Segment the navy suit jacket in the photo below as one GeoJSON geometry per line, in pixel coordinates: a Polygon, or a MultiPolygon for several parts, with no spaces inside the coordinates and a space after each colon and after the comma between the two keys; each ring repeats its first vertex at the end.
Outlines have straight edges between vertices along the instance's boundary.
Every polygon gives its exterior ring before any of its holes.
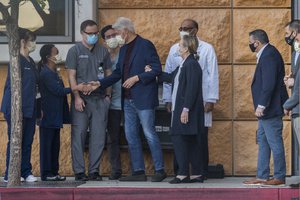
{"type": "MultiPolygon", "coordinates": [[[[24,56],[20,55],[20,61],[21,75],[22,81],[21,81],[22,103],[22,109],[23,117],[30,118],[35,118],[36,116],[36,96],[37,90],[38,76],[38,72],[36,68],[35,64],[32,58],[30,58],[30,63],[24,56]]],[[[1,110],[4,114],[5,118],[9,118],[11,113],[11,91],[10,70],[10,66],[8,66],[8,70],[7,77],[5,85],[4,90],[2,101],[1,110]]]]}
{"type": "Polygon", "coordinates": [[[62,128],[64,123],[70,123],[69,108],[67,101],[67,94],[71,93],[71,88],[65,88],[63,82],[59,77],[57,73],[51,70],[45,65],[41,68],[40,78],[40,82],[41,104],[41,108],[43,112],[42,121],[41,119],[40,127],[49,128],[62,128]]]}
{"type": "MultiPolygon", "coordinates": [[[[129,72],[129,78],[138,74],[139,80],[130,90],[131,97],[136,107],[141,110],[150,109],[154,109],[158,104],[158,86],[156,81],[156,77],[160,74],[162,70],[160,61],[155,46],[150,41],[143,38],[139,36],[137,36],[134,47],[131,53],[131,56],[129,64],[130,67],[129,72]],[[151,72],[145,72],[145,65],[150,65],[152,70],[151,72]]],[[[117,82],[118,80],[122,79],[122,83],[127,80],[123,80],[123,75],[124,61],[128,45],[124,45],[120,50],[118,62],[115,69],[111,75],[105,78],[100,80],[101,87],[105,88],[110,86],[117,82]]],[[[122,96],[122,103],[123,101],[123,94],[122,96]]]]}
{"type": "Polygon", "coordinates": [[[261,119],[265,119],[279,116],[283,116],[283,111],[282,104],[287,100],[288,96],[286,88],[283,79],[285,75],[284,63],[281,55],[277,49],[273,45],[268,44],[263,51],[261,55],[257,64],[251,87],[253,101],[255,110],[259,104],[260,105],[265,106],[264,115],[261,119]]]}

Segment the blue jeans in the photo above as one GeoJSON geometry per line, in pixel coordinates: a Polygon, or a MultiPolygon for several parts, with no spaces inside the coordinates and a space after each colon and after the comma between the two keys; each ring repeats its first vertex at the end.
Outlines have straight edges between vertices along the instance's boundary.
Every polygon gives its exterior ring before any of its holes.
{"type": "Polygon", "coordinates": [[[145,167],[144,162],[142,146],[139,128],[141,123],[143,130],[144,134],[149,146],[156,171],[163,170],[164,168],[164,163],[163,158],[162,151],[159,138],[155,130],[155,110],[151,109],[147,110],[140,110],[136,108],[132,100],[125,99],[124,102],[125,129],[125,133],[128,144],[131,161],[131,165],[133,169],[132,171],[133,173],[139,171],[145,171],[145,167]]]}
{"type": "Polygon", "coordinates": [[[275,117],[268,119],[260,119],[258,122],[258,128],[257,137],[259,148],[258,154],[257,173],[257,177],[261,179],[268,179],[270,172],[270,166],[269,168],[271,152],[272,150],[274,165],[274,178],[282,180],[285,180],[286,172],[286,164],[285,159],[284,146],[282,136],[282,132],[283,126],[282,117],[275,117]]]}

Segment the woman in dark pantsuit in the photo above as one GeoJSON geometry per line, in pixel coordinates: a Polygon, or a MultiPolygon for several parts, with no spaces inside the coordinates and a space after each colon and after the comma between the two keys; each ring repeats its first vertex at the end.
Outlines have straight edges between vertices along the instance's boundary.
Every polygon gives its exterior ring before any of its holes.
{"type": "Polygon", "coordinates": [[[201,151],[200,145],[198,139],[204,131],[204,113],[202,91],[202,71],[197,59],[199,58],[197,54],[198,40],[196,37],[186,35],[180,40],[178,52],[183,59],[183,61],[179,67],[171,74],[164,73],[158,78],[163,81],[168,82],[172,82],[172,112],[171,129],[170,133],[176,158],[179,166],[177,175],[174,179],[170,181],[171,184],[193,182],[203,182],[203,178],[201,175],[201,170],[202,158],[199,158],[199,151],[201,151]],[[189,175],[189,166],[191,163],[191,175],[189,175]]]}

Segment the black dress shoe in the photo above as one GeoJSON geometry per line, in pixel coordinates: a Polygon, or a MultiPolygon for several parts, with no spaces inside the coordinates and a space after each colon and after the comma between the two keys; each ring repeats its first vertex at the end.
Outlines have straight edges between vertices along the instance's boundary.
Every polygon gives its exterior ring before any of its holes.
{"type": "Polygon", "coordinates": [[[167,176],[165,172],[161,173],[156,172],[154,176],[152,176],[151,181],[152,182],[160,182],[164,180],[167,176]]]}
{"type": "Polygon", "coordinates": [[[88,181],[89,180],[87,176],[83,173],[77,173],[79,174],[75,174],[75,181],[88,181]]]}
{"type": "Polygon", "coordinates": [[[102,181],[102,177],[100,176],[98,172],[95,172],[88,175],[88,180],[93,181],[102,181]]]}
{"type": "Polygon", "coordinates": [[[195,183],[200,182],[198,183],[203,183],[205,178],[203,176],[199,176],[199,177],[191,179],[190,178],[190,183],[195,183]]]}
{"type": "Polygon", "coordinates": [[[147,181],[147,178],[145,174],[139,174],[137,175],[132,175],[120,178],[119,181],[147,181]]]}
{"type": "Polygon", "coordinates": [[[60,176],[59,174],[57,175],[56,176],[56,181],[65,181],[66,179],[66,177],[64,176],[60,176]]]}
{"type": "Polygon", "coordinates": [[[44,181],[56,181],[56,176],[49,176],[45,177],[42,177],[41,180],[44,181]]]}
{"type": "Polygon", "coordinates": [[[292,184],[288,185],[292,188],[296,188],[299,189],[300,187],[300,183],[294,183],[296,184],[292,184]]]}
{"type": "Polygon", "coordinates": [[[186,177],[183,179],[182,180],[176,177],[169,182],[171,184],[173,184],[186,183],[190,183],[190,178],[188,177],[186,177]]]}
{"type": "Polygon", "coordinates": [[[120,176],[123,174],[119,173],[114,173],[116,174],[111,174],[108,179],[111,180],[117,180],[122,177],[120,176]]]}

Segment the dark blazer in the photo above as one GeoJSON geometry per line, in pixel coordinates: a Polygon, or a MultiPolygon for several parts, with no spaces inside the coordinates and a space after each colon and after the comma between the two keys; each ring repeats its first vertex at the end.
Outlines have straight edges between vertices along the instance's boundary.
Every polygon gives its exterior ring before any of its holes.
{"type": "MultiPolygon", "coordinates": [[[[202,71],[200,66],[198,62],[191,54],[184,62],[178,79],[179,83],[176,97],[176,101],[174,110],[172,118],[172,124],[170,134],[173,135],[194,135],[203,133],[204,129],[204,111],[202,91],[202,71]],[[186,124],[181,123],[180,119],[183,108],[189,108],[189,122],[186,124]]],[[[160,81],[171,82],[174,87],[174,81],[175,77],[178,72],[179,66],[172,74],[168,74],[164,72],[162,74],[159,78],[160,81]]]]}
{"type": "MultiPolygon", "coordinates": [[[[22,79],[21,83],[22,101],[22,109],[23,117],[28,118],[35,118],[36,114],[36,96],[37,90],[38,76],[38,72],[34,62],[32,58],[28,57],[30,58],[30,63],[24,56],[20,55],[20,59],[21,77],[22,79]]],[[[10,66],[8,66],[8,71],[3,95],[1,108],[1,112],[3,112],[6,117],[9,117],[11,113],[11,93],[10,70],[10,66]]]]}
{"type": "Polygon", "coordinates": [[[71,93],[71,88],[65,88],[63,82],[56,72],[52,71],[45,65],[41,68],[40,79],[40,83],[41,103],[41,107],[43,114],[40,125],[40,127],[49,128],[62,128],[64,123],[70,123],[69,107],[67,101],[67,94],[71,93]]]}
{"type": "MultiPolygon", "coordinates": [[[[158,85],[156,82],[156,77],[160,74],[162,70],[160,61],[155,47],[150,41],[143,38],[139,36],[137,36],[134,47],[131,53],[131,56],[129,64],[130,67],[129,72],[129,78],[138,74],[139,80],[130,90],[130,93],[133,101],[136,107],[141,110],[148,109],[154,109],[158,104],[158,85]],[[150,65],[152,70],[151,72],[145,72],[145,65],[150,65]]],[[[125,56],[128,46],[129,45],[124,45],[120,50],[118,62],[115,69],[111,75],[105,78],[100,80],[101,86],[103,88],[109,87],[118,81],[118,80],[123,79],[123,72],[125,56]]],[[[123,101],[123,94],[122,96],[122,103],[123,101]]],[[[125,80],[122,80],[122,84],[125,80]]]]}
{"type": "Polygon", "coordinates": [[[279,116],[283,116],[283,111],[282,104],[287,100],[288,96],[286,88],[283,79],[285,75],[284,63],[281,55],[277,49],[273,45],[268,44],[263,51],[257,64],[251,87],[253,101],[255,110],[259,104],[260,105],[265,106],[264,116],[260,119],[265,119],[279,116]]]}

